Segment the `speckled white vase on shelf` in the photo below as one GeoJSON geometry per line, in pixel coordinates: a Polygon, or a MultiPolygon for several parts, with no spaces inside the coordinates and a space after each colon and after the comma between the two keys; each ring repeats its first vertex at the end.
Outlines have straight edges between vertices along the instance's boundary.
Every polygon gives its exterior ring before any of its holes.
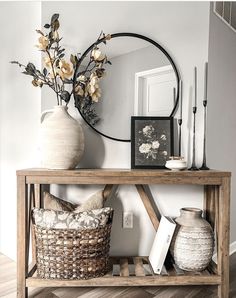
{"type": "Polygon", "coordinates": [[[58,105],[60,106],[55,106],[53,110],[49,110],[42,113],[41,119],[40,138],[41,162],[42,168],[55,169],[74,169],[78,164],[83,154],[84,150],[84,134],[81,126],[77,120],[70,116],[67,110],[68,109],[66,106],[62,106],[58,105]],[[44,118],[47,113],[52,113],[48,117],[44,118]]]}
{"type": "Polygon", "coordinates": [[[202,210],[197,208],[182,208],[180,211],[180,216],[175,219],[177,225],[171,244],[171,252],[173,256],[175,262],[178,267],[184,270],[189,271],[201,271],[205,269],[208,265],[212,259],[214,246],[214,237],[212,229],[210,225],[206,220],[202,218],[202,210]]]}

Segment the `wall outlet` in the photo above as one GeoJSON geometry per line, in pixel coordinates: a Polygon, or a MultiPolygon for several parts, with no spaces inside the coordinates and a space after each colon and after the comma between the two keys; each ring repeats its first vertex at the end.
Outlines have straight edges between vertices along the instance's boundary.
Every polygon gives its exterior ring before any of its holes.
{"type": "Polygon", "coordinates": [[[123,212],[123,228],[133,228],[133,213],[129,212],[123,212]]]}

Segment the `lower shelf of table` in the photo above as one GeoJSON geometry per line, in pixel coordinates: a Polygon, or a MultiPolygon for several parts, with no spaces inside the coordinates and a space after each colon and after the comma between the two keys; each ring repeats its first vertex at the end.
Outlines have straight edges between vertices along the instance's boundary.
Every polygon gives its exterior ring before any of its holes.
{"type": "Polygon", "coordinates": [[[160,275],[154,274],[147,257],[110,257],[110,270],[105,276],[86,280],[67,280],[45,279],[37,278],[36,274],[26,279],[26,287],[74,287],[78,286],[83,287],[89,287],[93,286],[97,287],[104,286],[108,287],[111,286],[155,286],[188,285],[217,285],[221,283],[221,277],[213,272],[212,266],[201,272],[189,272],[181,270],[174,264],[168,267],[168,270],[165,266],[160,275]]]}

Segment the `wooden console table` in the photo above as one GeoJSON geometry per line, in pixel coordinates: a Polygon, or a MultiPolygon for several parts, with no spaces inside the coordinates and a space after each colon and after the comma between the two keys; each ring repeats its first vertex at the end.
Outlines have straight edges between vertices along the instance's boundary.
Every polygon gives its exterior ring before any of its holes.
{"type": "Polygon", "coordinates": [[[97,287],[102,286],[155,286],[188,285],[214,285],[218,286],[218,297],[227,298],[229,290],[229,231],[230,179],[231,173],[219,171],[198,171],[194,172],[188,171],[177,172],[161,170],[138,170],[104,169],[55,170],[33,169],[17,170],[17,196],[18,236],[17,241],[18,245],[17,274],[17,298],[28,297],[28,287],[73,287],[77,286],[82,287],[93,286],[97,287]],[[175,267],[164,270],[161,275],[154,275],[149,265],[147,257],[119,257],[110,258],[111,266],[111,270],[103,277],[86,280],[51,280],[41,279],[37,277],[36,272],[34,238],[31,230],[30,211],[33,206],[43,206],[41,195],[41,185],[47,184],[106,184],[106,189],[109,193],[109,186],[115,185],[130,184],[135,185],[151,220],[155,229],[158,228],[159,222],[150,199],[150,193],[144,190],[149,184],[200,185],[204,186],[204,204],[205,216],[212,226],[216,234],[217,254],[217,265],[212,261],[209,266],[205,271],[198,273],[193,273],[185,272],[175,267]],[[30,234],[32,237],[32,265],[29,265],[29,252],[30,234]],[[120,268],[118,273],[113,271],[114,265],[120,268]],[[129,269],[133,267],[133,272],[129,269]]]}

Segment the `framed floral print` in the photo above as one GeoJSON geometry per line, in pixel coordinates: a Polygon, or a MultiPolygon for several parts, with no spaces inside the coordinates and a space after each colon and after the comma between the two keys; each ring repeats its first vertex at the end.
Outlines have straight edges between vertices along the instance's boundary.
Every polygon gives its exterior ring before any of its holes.
{"type": "Polygon", "coordinates": [[[173,117],[150,117],[132,116],[131,119],[131,168],[153,168],[160,169],[165,168],[165,164],[169,157],[173,155],[173,117]]]}

